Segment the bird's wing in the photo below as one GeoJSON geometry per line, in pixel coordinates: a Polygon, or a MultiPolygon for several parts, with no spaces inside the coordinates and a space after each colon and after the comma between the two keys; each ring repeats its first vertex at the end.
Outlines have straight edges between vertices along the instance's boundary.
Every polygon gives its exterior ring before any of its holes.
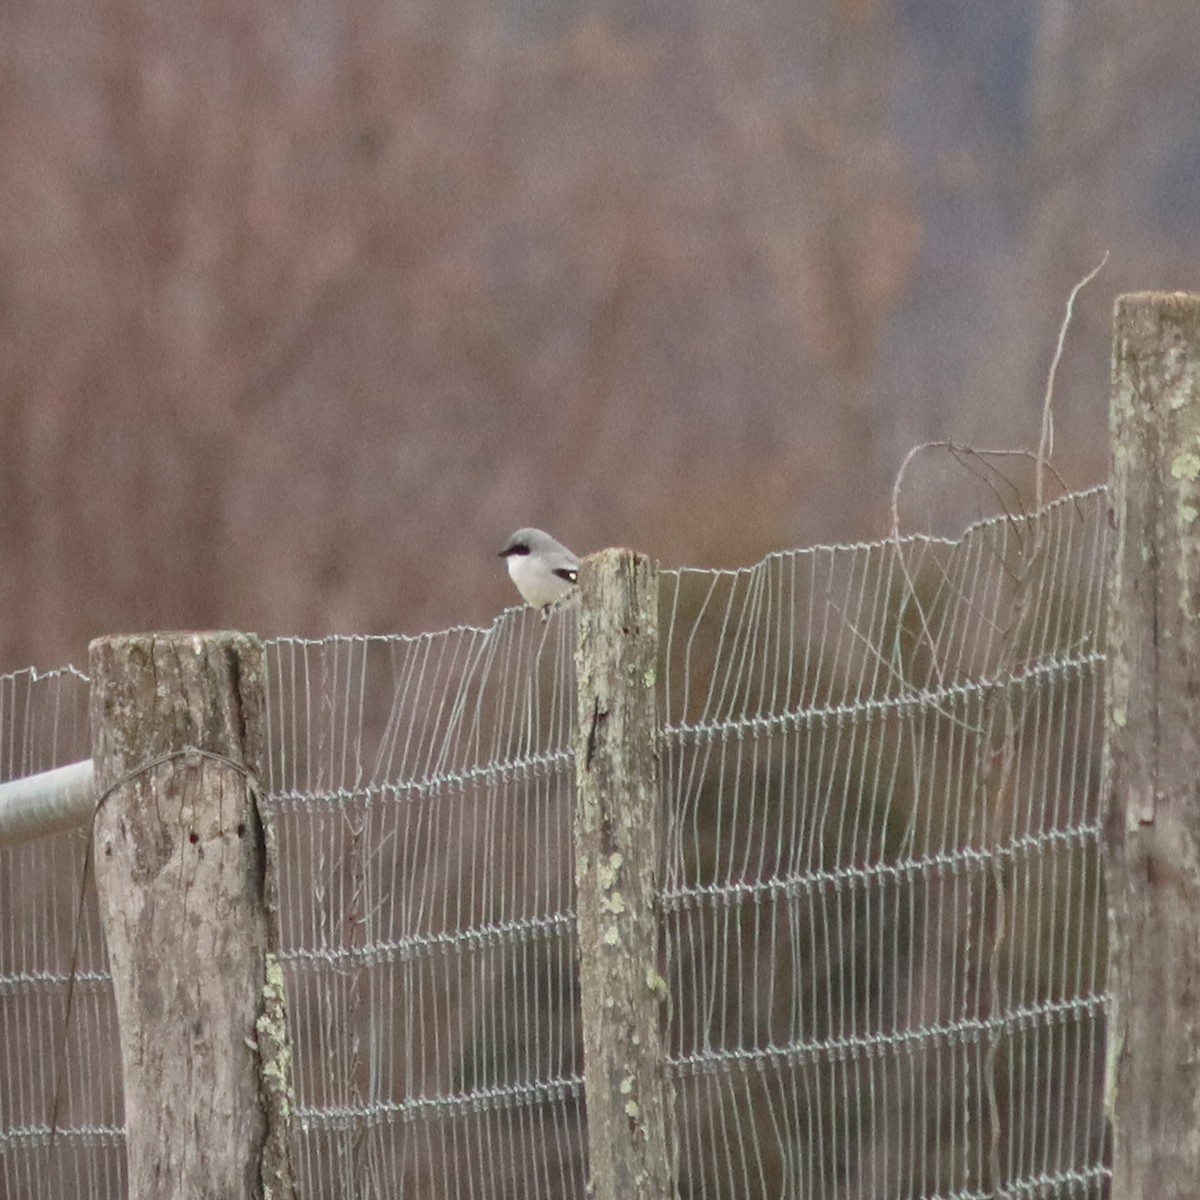
{"type": "Polygon", "coordinates": [[[547,567],[555,573],[562,571],[577,571],[579,566],[579,560],[570,550],[563,546],[557,544],[554,548],[546,550],[544,556],[547,567]]]}
{"type": "Polygon", "coordinates": [[[577,582],[578,570],[577,566],[558,566],[551,568],[551,573],[563,580],[573,584],[577,582]]]}

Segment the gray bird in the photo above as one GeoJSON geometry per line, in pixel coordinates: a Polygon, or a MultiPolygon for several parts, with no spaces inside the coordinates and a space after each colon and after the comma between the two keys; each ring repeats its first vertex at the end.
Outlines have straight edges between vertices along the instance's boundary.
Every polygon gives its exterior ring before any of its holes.
{"type": "Polygon", "coordinates": [[[579,559],[568,549],[542,530],[534,528],[522,528],[513,533],[499,553],[500,557],[506,558],[510,576],[526,603],[543,610],[543,614],[575,588],[578,575],[579,559]]]}

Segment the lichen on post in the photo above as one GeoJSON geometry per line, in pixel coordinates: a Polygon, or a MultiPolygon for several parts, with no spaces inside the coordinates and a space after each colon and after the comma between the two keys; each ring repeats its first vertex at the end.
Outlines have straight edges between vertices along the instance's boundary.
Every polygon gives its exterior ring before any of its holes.
{"type": "Polygon", "coordinates": [[[1120,297],[1115,316],[1111,413],[1113,458],[1104,766],[1104,840],[1109,918],[1109,1010],[1105,1106],[1112,1134],[1113,1197],[1176,1200],[1195,1195],[1200,1172],[1200,1030],[1196,1017],[1196,982],[1200,973],[1200,680],[1200,295],[1142,294],[1120,297]]]}
{"type": "Polygon", "coordinates": [[[676,1195],[667,1128],[668,1094],[661,1031],[666,986],[657,969],[658,922],[656,912],[659,813],[657,700],[658,630],[657,568],[650,560],[626,550],[607,550],[586,560],[581,567],[577,646],[578,714],[576,737],[576,868],[578,933],[591,1195],[597,1200],[669,1200],[676,1195]]]}
{"type": "Polygon", "coordinates": [[[259,810],[256,782],[263,757],[264,676],[261,644],[253,637],[235,633],[181,633],[98,639],[90,647],[93,754],[99,803],[93,830],[96,877],[120,1028],[130,1200],[183,1196],[294,1197],[288,1126],[289,1066],[280,972],[273,970],[273,868],[268,862],[270,823],[259,810]]]}

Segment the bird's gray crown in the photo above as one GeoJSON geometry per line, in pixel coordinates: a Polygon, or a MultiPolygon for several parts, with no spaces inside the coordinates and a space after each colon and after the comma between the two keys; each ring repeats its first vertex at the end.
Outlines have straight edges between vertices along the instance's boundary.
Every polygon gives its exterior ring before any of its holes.
{"type": "Polygon", "coordinates": [[[499,553],[500,558],[515,555],[527,555],[533,553],[546,553],[566,550],[558,542],[545,532],[537,528],[528,527],[516,530],[509,538],[499,553]]]}

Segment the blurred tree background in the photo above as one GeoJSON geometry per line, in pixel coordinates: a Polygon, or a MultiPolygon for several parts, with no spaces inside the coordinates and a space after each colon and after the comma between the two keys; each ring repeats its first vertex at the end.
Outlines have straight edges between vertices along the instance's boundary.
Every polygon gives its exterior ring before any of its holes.
{"type": "MultiPolygon", "coordinates": [[[[1058,384],[1055,453],[1066,483],[1081,487],[1106,477],[1110,304],[1121,290],[1200,287],[1200,7],[1195,0],[823,0],[556,0],[10,0],[0,12],[0,669],[83,660],[89,637],[134,629],[229,627],[274,634],[410,632],[485,621],[517,598],[495,554],[513,527],[543,524],[579,552],[630,543],[671,565],[732,566],[781,547],[879,536],[888,529],[891,480],[911,444],[944,437],[981,446],[1031,446],[1068,289],[1110,250],[1108,269],[1081,297],[1058,384]]],[[[806,757],[806,793],[859,796],[881,859],[900,854],[921,774],[896,752],[896,729],[880,725],[822,777],[806,757]]],[[[933,455],[916,463],[904,496],[906,526],[954,533],[978,516],[986,494],[933,455]]],[[[1001,967],[1047,1004],[1075,994],[1048,968],[1050,937],[1035,920],[1014,928],[1001,967]]],[[[714,878],[723,775],[705,763],[691,798],[698,832],[680,877],[702,885],[714,878]]],[[[1100,927],[1092,861],[1083,853],[1027,883],[1027,895],[1079,896],[1075,940],[1100,927]]],[[[708,1037],[737,1048],[791,996],[769,990],[747,1029],[721,1009],[709,1025],[681,1018],[672,1032],[681,1053],[708,1037]]],[[[782,775],[767,759],[744,775],[768,831],[792,816],[766,784],[782,775]]],[[[867,943],[846,942],[829,995],[865,995],[867,943]]],[[[458,1087],[488,1074],[515,1033],[503,1028],[494,1043],[464,1044],[458,1087]]],[[[932,975],[912,1022],[944,1020],[954,999],[932,975]]],[[[888,916],[899,962],[926,950],[903,916],[888,916]]],[[[1096,797],[1071,777],[1061,808],[1090,821],[1096,797]]],[[[928,755],[929,795],[957,803],[947,767],[928,755]]],[[[547,1007],[573,1005],[567,960],[547,1007]]],[[[831,1013],[816,1007],[804,1036],[826,1036],[831,1013]]],[[[954,911],[959,895],[930,888],[932,907],[954,911]]],[[[1051,755],[1034,743],[1022,762],[1031,774],[1051,755]]],[[[872,847],[848,839],[848,862],[868,861],[872,847]]],[[[677,978],[688,983],[700,968],[681,955],[677,978]]],[[[1092,712],[1083,689],[1063,712],[1092,712]]],[[[544,973],[530,953],[511,973],[544,973]]],[[[1080,972],[1099,977],[1102,946],[1080,972]]]]}
{"type": "MultiPolygon", "coordinates": [[[[1059,384],[1056,455],[1070,485],[1105,477],[1109,313],[1115,293],[1139,287],[1195,288],[1200,223],[1200,6],[1189,0],[1133,6],[1121,0],[768,0],[736,5],[705,0],[441,0],[23,0],[0,7],[0,612],[6,667],[81,659],[90,636],[132,629],[224,626],[276,633],[410,631],[485,620],[515,598],[494,553],[512,527],[542,523],[581,553],[609,543],[635,544],[669,564],[734,565],[781,546],[877,535],[887,527],[890,480],[909,445],[931,438],[1029,446],[1066,291],[1109,248],[1111,264],[1080,305],[1059,384]]],[[[955,529],[979,514],[947,482],[944,465],[914,476],[908,523],[955,529]]]]}

